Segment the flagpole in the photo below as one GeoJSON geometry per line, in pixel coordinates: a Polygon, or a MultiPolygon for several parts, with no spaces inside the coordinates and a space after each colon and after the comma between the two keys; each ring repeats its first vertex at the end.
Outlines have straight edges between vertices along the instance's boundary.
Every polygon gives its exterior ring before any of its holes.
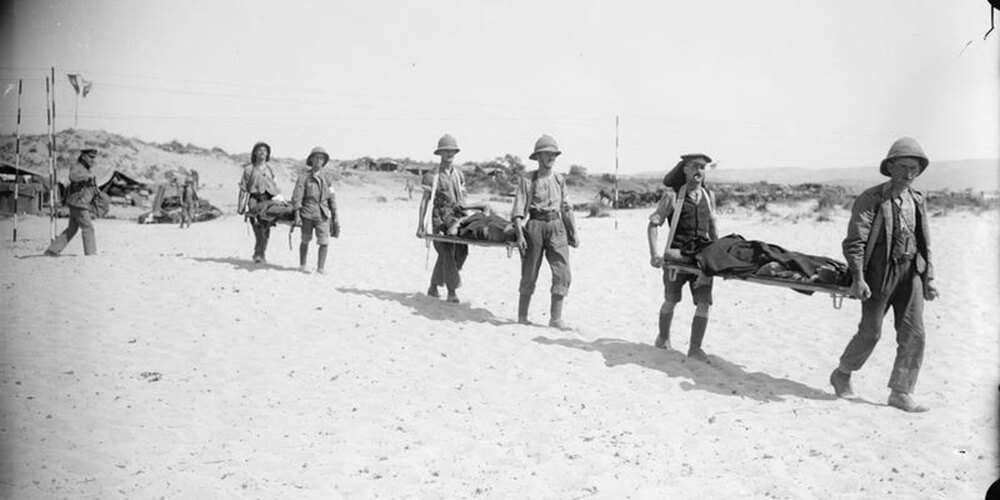
{"type": "MultiPolygon", "coordinates": [[[[50,129],[51,151],[51,169],[53,180],[53,188],[58,185],[57,170],[58,172],[57,157],[56,126],[56,84],[54,66],[50,68],[50,80],[52,84],[51,102],[52,116],[50,129]]],[[[56,211],[54,208],[51,223],[51,228],[52,238],[55,239],[56,229],[56,211]]],[[[59,201],[58,191],[57,187],[54,192],[56,193],[56,200],[59,201]]]]}
{"type": "Polygon", "coordinates": [[[614,220],[614,227],[617,232],[618,227],[617,210],[618,204],[618,183],[619,161],[619,117],[616,113],[615,122],[615,169],[614,192],[613,206],[614,220]]]}
{"type": "Polygon", "coordinates": [[[51,127],[52,131],[52,148],[53,152],[52,154],[53,169],[54,173],[58,169],[57,162],[56,123],[56,82],[55,78],[54,67],[51,67],[52,95],[51,93],[52,105],[52,123],[51,127]]]}
{"type": "Polygon", "coordinates": [[[51,90],[49,77],[46,75],[46,107],[47,133],[48,137],[47,146],[49,156],[48,160],[50,187],[50,205],[49,209],[50,215],[50,240],[55,240],[55,209],[57,201],[58,188],[56,182],[56,178],[54,170],[52,139],[51,125],[52,121],[51,99],[50,96],[51,90]]]}
{"type": "Polygon", "coordinates": [[[17,243],[18,203],[19,199],[20,159],[20,136],[21,114],[21,107],[22,85],[23,80],[18,79],[18,91],[17,106],[15,154],[15,178],[14,201],[14,214],[13,237],[13,241],[17,243]]]}

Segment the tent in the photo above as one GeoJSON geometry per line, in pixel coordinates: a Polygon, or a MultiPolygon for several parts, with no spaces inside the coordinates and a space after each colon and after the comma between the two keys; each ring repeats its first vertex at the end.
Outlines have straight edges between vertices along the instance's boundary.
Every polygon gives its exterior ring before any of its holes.
{"type": "Polygon", "coordinates": [[[0,163],[0,213],[13,214],[15,209],[15,182],[17,193],[17,209],[18,213],[39,214],[44,214],[49,203],[49,192],[47,174],[23,167],[19,167],[6,163],[0,163]]]}
{"type": "MultiPolygon", "coordinates": [[[[117,169],[98,166],[92,169],[95,176],[97,186],[111,198],[111,202],[115,204],[133,206],[142,204],[141,202],[152,195],[149,183],[143,182],[117,169]]],[[[69,169],[58,169],[57,176],[61,199],[65,194],[69,185],[69,169]]]]}

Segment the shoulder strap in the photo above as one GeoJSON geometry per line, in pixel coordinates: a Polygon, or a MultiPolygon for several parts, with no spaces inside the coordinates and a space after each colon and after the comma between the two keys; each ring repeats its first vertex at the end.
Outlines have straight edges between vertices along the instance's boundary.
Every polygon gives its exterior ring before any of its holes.
{"type": "Polygon", "coordinates": [[[566,200],[565,189],[565,177],[561,175],[558,178],[559,181],[561,198],[560,203],[560,210],[562,210],[563,205],[567,204],[566,200]]]}
{"type": "Polygon", "coordinates": [[[671,249],[670,248],[676,233],[685,197],[686,197],[686,183],[679,190],[676,194],[676,198],[673,204],[673,212],[667,240],[665,250],[671,249]]]}
{"type": "Polygon", "coordinates": [[[536,170],[531,172],[530,179],[531,177],[529,195],[527,200],[526,200],[525,212],[530,211],[531,204],[533,203],[536,191],[536,186],[538,175],[538,171],[536,170]]]}
{"type": "Polygon", "coordinates": [[[428,201],[428,205],[423,223],[425,232],[427,231],[428,225],[428,221],[433,215],[435,198],[439,179],[439,172],[436,168],[435,171],[432,183],[432,187],[429,200],[428,201]]]}

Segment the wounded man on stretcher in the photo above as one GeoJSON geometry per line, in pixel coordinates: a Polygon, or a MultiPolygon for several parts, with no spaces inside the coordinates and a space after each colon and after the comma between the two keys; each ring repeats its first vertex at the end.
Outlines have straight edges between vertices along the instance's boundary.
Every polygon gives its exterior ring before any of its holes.
{"type": "MultiPolygon", "coordinates": [[[[831,258],[806,254],[787,250],[779,246],[760,241],[748,240],[737,234],[731,234],[713,242],[691,243],[680,249],[671,249],[667,255],[667,261],[676,263],[696,266],[703,275],[742,279],[752,277],[765,278],[822,285],[828,285],[832,288],[849,287],[851,283],[851,277],[846,264],[831,258]]],[[[806,294],[811,292],[796,289],[806,294]]]]}
{"type": "Polygon", "coordinates": [[[458,237],[464,239],[479,241],[502,242],[516,241],[516,232],[512,222],[496,214],[487,203],[461,206],[443,206],[434,208],[431,215],[432,233],[458,237]]]}

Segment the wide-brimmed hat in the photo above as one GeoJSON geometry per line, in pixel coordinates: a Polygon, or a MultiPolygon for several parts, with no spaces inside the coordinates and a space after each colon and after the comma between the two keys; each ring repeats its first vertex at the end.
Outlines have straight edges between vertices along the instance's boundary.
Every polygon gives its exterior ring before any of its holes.
{"type": "Polygon", "coordinates": [[[266,161],[269,161],[271,154],[271,147],[266,142],[260,141],[256,143],[255,143],[253,147],[251,149],[251,157],[253,153],[257,148],[262,146],[266,148],[267,152],[266,161]]]}
{"type": "Polygon", "coordinates": [[[924,152],[919,144],[915,139],[908,137],[904,137],[895,141],[890,148],[885,159],[880,163],[880,173],[885,176],[892,177],[888,170],[888,165],[893,159],[908,157],[917,159],[920,164],[920,171],[918,175],[922,174],[929,164],[929,159],[924,152]]]}
{"type": "Polygon", "coordinates": [[[449,134],[445,134],[438,140],[437,147],[434,152],[435,155],[440,155],[444,151],[453,151],[456,153],[460,151],[455,138],[449,134]]]}
{"type": "Polygon", "coordinates": [[[544,152],[548,152],[553,153],[558,156],[561,152],[555,139],[548,135],[543,135],[535,142],[534,150],[529,157],[530,160],[536,160],[539,153],[544,152]]]}
{"type": "Polygon", "coordinates": [[[711,163],[712,159],[708,155],[701,153],[693,153],[689,154],[681,155],[681,159],[665,176],[663,180],[665,186],[677,189],[688,181],[683,171],[684,166],[689,162],[699,160],[703,160],[705,164],[711,163]]]}
{"type": "Polygon", "coordinates": [[[322,155],[324,158],[323,164],[324,166],[329,162],[330,157],[326,150],[322,147],[317,146],[312,149],[307,157],[306,161],[308,165],[309,159],[315,155],[322,155]]]}

